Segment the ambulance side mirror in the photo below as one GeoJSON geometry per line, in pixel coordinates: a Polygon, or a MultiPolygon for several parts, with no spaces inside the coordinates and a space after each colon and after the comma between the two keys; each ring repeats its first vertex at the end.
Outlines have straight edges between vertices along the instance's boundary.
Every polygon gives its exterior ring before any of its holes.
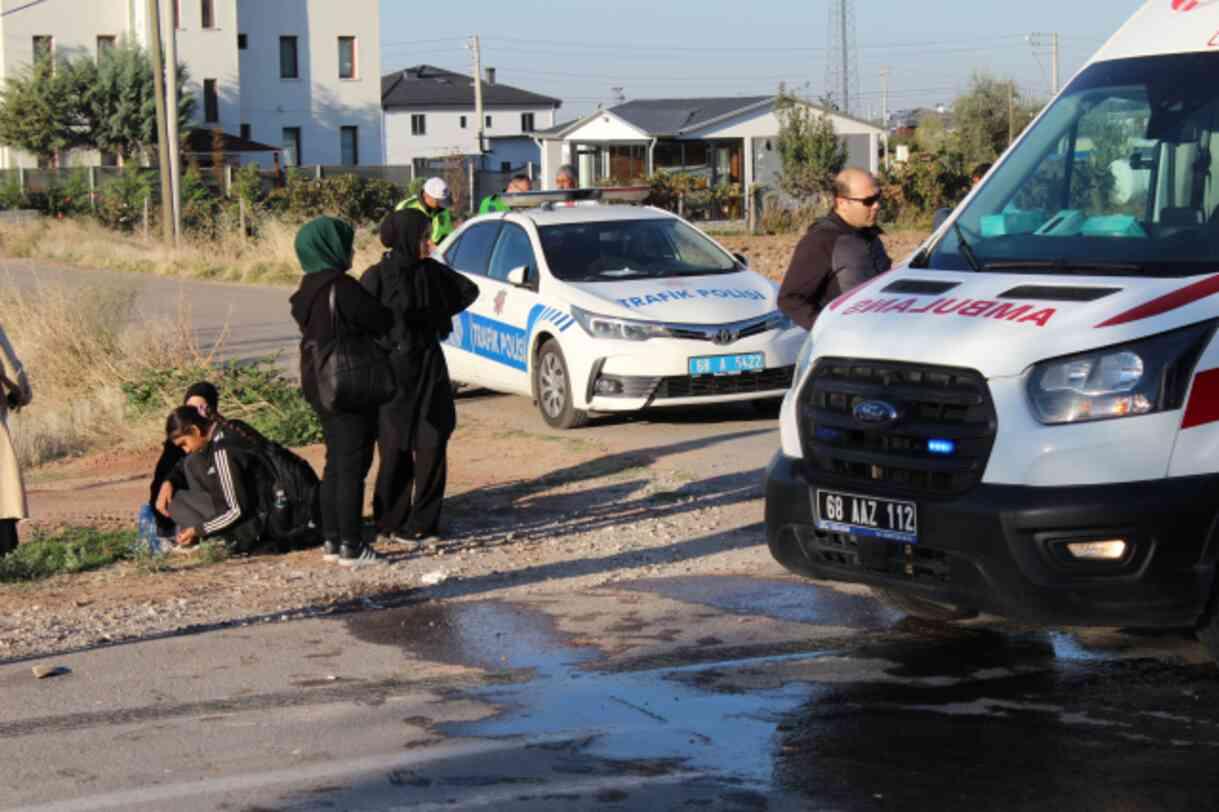
{"type": "Polygon", "coordinates": [[[514,268],[509,271],[506,278],[508,283],[516,287],[527,288],[531,288],[530,277],[530,268],[527,266],[519,266],[514,268]]]}

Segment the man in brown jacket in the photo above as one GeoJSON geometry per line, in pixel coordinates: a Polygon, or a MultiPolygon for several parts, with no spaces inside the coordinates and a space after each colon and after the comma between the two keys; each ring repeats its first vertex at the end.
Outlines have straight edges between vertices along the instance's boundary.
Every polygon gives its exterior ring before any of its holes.
{"type": "Polygon", "coordinates": [[[842,170],[834,182],[834,208],[830,214],[814,223],[797,245],[779,292],[778,304],[781,311],[803,328],[811,329],[821,310],[841,294],[890,269],[892,264],[880,238],[881,231],[876,225],[881,199],[880,185],[868,171],[856,168],[842,170]]]}

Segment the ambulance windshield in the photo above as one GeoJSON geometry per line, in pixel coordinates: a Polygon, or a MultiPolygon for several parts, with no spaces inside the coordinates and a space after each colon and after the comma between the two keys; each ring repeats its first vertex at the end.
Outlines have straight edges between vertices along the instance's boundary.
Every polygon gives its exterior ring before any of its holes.
{"type": "Polygon", "coordinates": [[[1214,272],[1219,266],[1219,100],[1219,53],[1185,53],[1099,62],[1086,69],[1051,106],[991,176],[928,255],[915,260],[919,266],[952,270],[1181,276],[1214,272]]]}
{"type": "Polygon", "coordinates": [[[561,280],[575,282],[610,281],[620,279],[689,276],[730,273],[741,270],[736,261],[700,232],[678,219],[657,217],[637,220],[614,220],[551,225],[539,228],[539,235],[548,265],[555,276],[561,280]]]}

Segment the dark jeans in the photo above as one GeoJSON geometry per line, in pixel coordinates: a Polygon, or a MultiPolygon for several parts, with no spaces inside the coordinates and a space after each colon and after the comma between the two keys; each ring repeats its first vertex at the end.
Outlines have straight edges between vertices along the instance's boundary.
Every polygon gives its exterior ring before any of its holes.
{"type": "Polygon", "coordinates": [[[0,519],[0,558],[17,549],[19,542],[17,527],[18,520],[14,518],[12,519],[0,519]]]}
{"type": "Polygon", "coordinates": [[[378,516],[378,528],[384,533],[399,533],[408,536],[435,532],[439,521],[447,479],[447,437],[438,448],[400,449],[381,447],[381,460],[376,485],[374,513],[378,516]]]}
{"type": "Polygon", "coordinates": [[[319,413],[326,447],[326,458],[321,488],[321,501],[323,536],[325,540],[359,543],[362,539],[362,518],[365,478],[371,465],[376,434],[376,411],[366,413],[345,413],[333,414],[319,413]]]}

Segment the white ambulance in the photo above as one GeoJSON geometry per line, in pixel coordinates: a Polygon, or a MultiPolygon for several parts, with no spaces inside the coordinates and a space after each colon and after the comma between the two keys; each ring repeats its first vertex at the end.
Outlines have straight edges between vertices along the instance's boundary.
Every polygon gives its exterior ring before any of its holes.
{"type": "Polygon", "coordinates": [[[1219,552],[1219,58],[1219,1],[1151,0],[1097,53],[909,262],[837,299],[820,315],[801,352],[794,383],[781,408],[781,449],[767,471],[766,520],[771,553],[788,569],[811,577],[871,585],[883,599],[914,615],[950,620],[985,612],[1036,623],[1193,628],[1219,658],[1216,563],[1219,552]]]}
{"type": "Polygon", "coordinates": [[[546,423],[561,429],[584,425],[590,412],[635,411],[649,407],[744,401],[777,404],[790,386],[804,333],[777,309],[777,286],[681,218],[656,208],[622,204],[624,199],[641,199],[648,191],[627,189],[503,195],[512,211],[473,218],[441,245],[441,259],[479,284],[478,301],[457,317],[444,349],[452,379],[464,383],[534,398],[546,423]]]}

